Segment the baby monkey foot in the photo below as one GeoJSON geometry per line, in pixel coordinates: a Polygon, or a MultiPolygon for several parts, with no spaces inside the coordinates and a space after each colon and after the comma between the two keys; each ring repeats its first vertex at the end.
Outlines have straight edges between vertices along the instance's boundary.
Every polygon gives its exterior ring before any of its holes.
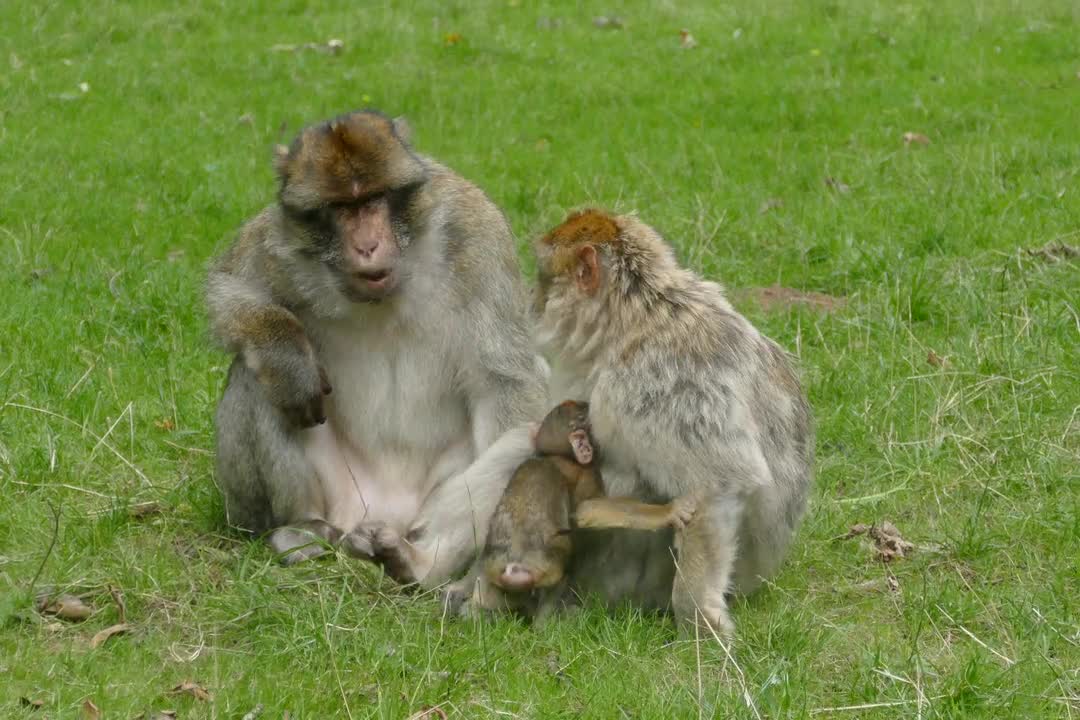
{"type": "Polygon", "coordinates": [[[697,499],[690,495],[685,495],[674,499],[670,504],[670,525],[676,530],[682,530],[690,523],[694,516],[697,509],[697,499]]]}

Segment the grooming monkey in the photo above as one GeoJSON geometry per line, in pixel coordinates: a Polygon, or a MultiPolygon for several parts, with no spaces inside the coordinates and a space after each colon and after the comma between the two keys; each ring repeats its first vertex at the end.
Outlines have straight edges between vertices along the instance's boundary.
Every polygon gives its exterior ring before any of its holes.
{"type": "Polygon", "coordinates": [[[512,234],[502,214],[481,190],[438,162],[413,151],[405,123],[363,110],[304,128],[289,148],[279,147],[274,164],[279,183],[278,200],[249,221],[209,272],[207,295],[212,332],[225,349],[236,354],[217,413],[217,477],[231,525],[266,536],[285,563],[299,562],[337,543],[350,554],[381,562],[397,580],[435,586],[464,568],[483,544],[490,516],[513,469],[532,452],[528,422],[544,409],[546,365],[531,349],[526,296],[512,234]]]}
{"type": "Polygon", "coordinates": [[[633,498],[604,498],[600,472],[594,462],[598,455],[589,436],[588,403],[567,401],[554,408],[543,420],[535,435],[536,455],[522,463],[513,474],[492,517],[486,544],[478,562],[479,570],[471,601],[477,610],[509,609],[542,619],[555,610],[564,599],[566,566],[573,552],[572,532],[575,528],[588,529],[619,527],[652,530],[670,527],[681,529],[694,513],[687,497],[662,505],[647,504],[633,498]]]}
{"type": "Polygon", "coordinates": [[[683,630],[702,620],[729,637],[733,632],[725,594],[750,592],[777,571],[804,512],[812,475],[814,431],[808,402],[786,354],[731,307],[718,284],[704,280],[679,265],[671,248],[655,230],[633,217],[592,209],[574,213],[535,244],[539,279],[534,303],[542,346],[552,363],[552,394],[589,401],[592,436],[604,451],[603,474],[607,492],[662,502],[690,494],[696,498],[696,512],[672,548],[672,536],[645,536],[622,530],[591,533],[576,550],[570,581],[583,592],[595,591],[611,603],[629,598],[641,605],[672,609],[683,630]]]}

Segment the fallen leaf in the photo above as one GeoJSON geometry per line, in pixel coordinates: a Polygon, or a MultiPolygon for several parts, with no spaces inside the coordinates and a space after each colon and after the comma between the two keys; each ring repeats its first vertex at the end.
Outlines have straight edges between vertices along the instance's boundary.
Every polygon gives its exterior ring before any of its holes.
{"type": "Polygon", "coordinates": [[[878,558],[883,562],[889,562],[896,558],[904,558],[913,551],[915,546],[902,538],[897,528],[890,521],[884,521],[879,525],[868,525],[861,523],[852,526],[846,534],[836,537],[834,541],[844,540],[866,534],[874,543],[874,547],[878,558]]]}
{"type": "Polygon", "coordinates": [[[905,145],[917,144],[926,145],[930,143],[930,138],[923,134],[915,132],[905,132],[902,137],[905,145]]]}
{"type": "Polygon", "coordinates": [[[167,431],[171,431],[175,429],[175,424],[173,420],[167,417],[161,419],[154,422],[154,425],[159,429],[167,431]]]}
{"type": "Polygon", "coordinates": [[[1066,244],[1062,242],[1051,242],[1039,248],[1025,250],[1029,256],[1038,257],[1050,262],[1058,262],[1080,256],[1080,247],[1066,244]]]}
{"type": "Polygon", "coordinates": [[[95,649],[103,644],[113,636],[126,633],[131,628],[125,623],[119,623],[100,631],[94,635],[90,642],[91,649],[95,649]]]}
{"type": "Polygon", "coordinates": [[[109,585],[108,588],[110,595],[117,607],[118,617],[121,624],[126,623],[126,605],[122,591],[115,586],[109,585]]]}
{"type": "Polygon", "coordinates": [[[440,720],[447,720],[447,713],[438,706],[424,708],[410,716],[407,720],[432,720],[437,717],[440,720]]]}
{"type": "Polygon", "coordinates": [[[175,720],[177,717],[177,711],[169,709],[166,710],[154,711],[148,715],[144,712],[136,716],[133,720],[175,720]]]}
{"type": "Polygon", "coordinates": [[[83,717],[87,720],[100,720],[101,716],[101,711],[92,700],[87,699],[83,702],[82,709],[83,717]]]}
{"type": "Polygon", "coordinates": [[[44,701],[40,699],[32,699],[25,697],[20,697],[20,704],[23,706],[34,710],[42,708],[44,705],[44,701]]]}
{"type": "Polygon", "coordinates": [[[846,298],[834,296],[819,292],[798,290],[777,285],[766,287],[748,288],[737,291],[735,295],[740,298],[752,298],[765,310],[783,309],[797,305],[801,305],[819,311],[830,312],[846,305],[846,298]]]}
{"type": "Polygon", "coordinates": [[[598,16],[593,18],[593,25],[598,28],[605,29],[623,29],[625,25],[622,19],[616,16],[598,16]]]}
{"type": "Polygon", "coordinates": [[[826,176],[824,180],[825,185],[830,188],[841,194],[848,194],[851,190],[850,186],[840,180],[830,176],[826,176]]]}
{"type": "Polygon", "coordinates": [[[262,713],[264,708],[261,703],[254,708],[243,716],[241,720],[256,720],[262,713]]]}
{"type": "Polygon", "coordinates": [[[697,45],[696,41],[690,32],[690,31],[684,28],[679,31],[680,37],[680,47],[684,49],[689,49],[693,48],[697,45]]]}
{"type": "Polygon", "coordinates": [[[148,502],[136,503],[128,507],[128,516],[135,519],[141,519],[150,516],[162,513],[164,509],[161,504],[156,501],[146,501],[148,502]]]}
{"type": "Polygon", "coordinates": [[[897,528],[887,520],[880,525],[871,527],[869,534],[875,543],[879,557],[884,562],[888,562],[897,557],[904,557],[914,549],[914,545],[901,537],[897,528]]]}
{"type": "Polygon", "coordinates": [[[930,350],[927,357],[927,361],[930,365],[941,368],[947,367],[948,363],[947,357],[939,356],[934,350],[930,350]]]}
{"type": "Polygon", "coordinates": [[[93,608],[84,602],[81,598],[71,595],[64,594],[54,598],[50,598],[46,595],[39,596],[37,603],[37,608],[42,614],[53,615],[61,619],[77,622],[82,621],[90,617],[93,612],[93,608]]]}
{"type": "Polygon", "coordinates": [[[758,212],[763,215],[773,210],[783,207],[783,199],[776,197],[770,197],[763,202],[759,208],[758,212]]]}
{"type": "Polygon", "coordinates": [[[462,42],[464,38],[460,33],[452,32],[448,33],[444,36],[444,42],[447,46],[451,46],[456,45],[462,42]]]}
{"type": "Polygon", "coordinates": [[[201,701],[211,701],[212,695],[201,686],[190,680],[186,680],[171,689],[168,693],[172,695],[188,694],[201,701]]]}

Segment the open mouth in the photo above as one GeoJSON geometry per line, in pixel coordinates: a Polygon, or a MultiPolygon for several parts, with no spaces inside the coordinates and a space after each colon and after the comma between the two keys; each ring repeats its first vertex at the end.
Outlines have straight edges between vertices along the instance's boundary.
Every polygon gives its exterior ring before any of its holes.
{"type": "Polygon", "coordinates": [[[354,277],[364,282],[375,283],[377,284],[386,281],[391,276],[391,272],[388,270],[377,270],[379,271],[365,272],[361,272],[355,273],[354,277]]]}

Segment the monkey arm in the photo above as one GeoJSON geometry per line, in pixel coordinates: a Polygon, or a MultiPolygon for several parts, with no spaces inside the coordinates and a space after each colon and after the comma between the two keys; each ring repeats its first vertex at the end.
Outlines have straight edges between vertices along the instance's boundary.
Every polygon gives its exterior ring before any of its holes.
{"type": "Polygon", "coordinates": [[[576,527],[584,529],[600,529],[621,528],[643,530],[658,530],[668,527],[681,527],[682,521],[678,519],[676,503],[658,504],[645,503],[634,498],[622,497],[598,497],[581,502],[577,507],[575,513],[576,527]]]}

